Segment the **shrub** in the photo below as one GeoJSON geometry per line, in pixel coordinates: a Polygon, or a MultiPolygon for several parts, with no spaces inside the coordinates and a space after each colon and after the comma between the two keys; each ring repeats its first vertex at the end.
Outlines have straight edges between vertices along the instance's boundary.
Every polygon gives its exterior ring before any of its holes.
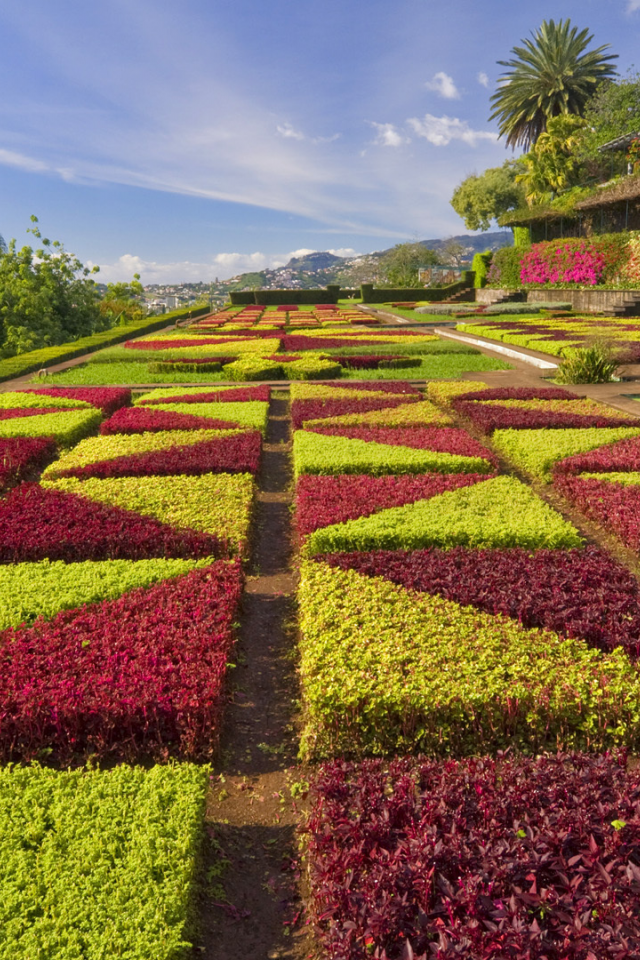
{"type": "Polygon", "coordinates": [[[629,234],[609,234],[587,239],[581,238],[567,238],[534,244],[522,257],[520,279],[523,284],[534,286],[545,285],[569,285],[573,284],[590,286],[613,281],[619,276],[628,257],[627,247],[629,234]]]}
{"type": "Polygon", "coordinates": [[[487,282],[487,276],[491,263],[493,255],[493,251],[489,250],[484,252],[475,254],[472,260],[471,268],[474,273],[474,288],[483,288],[487,282]]]}
{"type": "Polygon", "coordinates": [[[259,380],[273,380],[280,379],[284,376],[283,365],[272,361],[257,358],[236,361],[223,367],[223,371],[230,380],[244,381],[259,380]]]}
{"type": "Polygon", "coordinates": [[[61,772],[36,766],[24,767],[12,766],[0,770],[0,846],[4,852],[0,869],[0,959],[27,960],[37,957],[75,958],[126,957],[130,960],[175,960],[184,955],[193,928],[203,833],[205,798],[210,771],[205,767],[185,764],[149,768],[121,766],[109,770],[85,769],[61,772]]]}
{"type": "Polygon", "coordinates": [[[422,361],[422,357],[415,357],[407,356],[405,357],[393,357],[381,360],[379,364],[379,369],[400,369],[421,367],[422,361]]]}
{"type": "Polygon", "coordinates": [[[183,361],[166,361],[152,362],[148,364],[148,369],[150,373],[181,372],[191,372],[195,373],[216,372],[221,371],[223,362],[230,363],[234,361],[230,358],[220,358],[220,361],[207,361],[200,363],[196,361],[191,362],[183,361]]]}
{"type": "Polygon", "coordinates": [[[491,265],[487,274],[487,285],[494,287],[506,289],[518,289],[522,287],[521,275],[521,260],[526,251],[522,246],[516,247],[504,247],[496,251],[493,256],[491,265]]]}
{"type": "Polygon", "coordinates": [[[310,815],[305,831],[307,865],[310,889],[309,916],[319,936],[324,954],[336,960],[363,960],[367,957],[431,957],[441,960],[530,957],[557,960],[629,955],[629,944],[640,942],[640,925],[637,908],[639,838],[636,812],[640,796],[639,770],[626,768],[626,756],[557,755],[532,759],[507,757],[438,762],[410,758],[356,765],[340,761],[323,765],[312,780],[310,815]]]}
{"type": "Polygon", "coordinates": [[[336,361],[311,358],[303,359],[284,364],[284,377],[293,380],[326,379],[332,379],[339,378],[342,374],[342,365],[336,361]]]}
{"type": "Polygon", "coordinates": [[[594,343],[587,346],[574,348],[569,355],[565,356],[557,371],[556,376],[558,382],[574,384],[587,383],[606,383],[614,379],[618,366],[618,362],[615,357],[610,346],[602,343],[594,343]]]}

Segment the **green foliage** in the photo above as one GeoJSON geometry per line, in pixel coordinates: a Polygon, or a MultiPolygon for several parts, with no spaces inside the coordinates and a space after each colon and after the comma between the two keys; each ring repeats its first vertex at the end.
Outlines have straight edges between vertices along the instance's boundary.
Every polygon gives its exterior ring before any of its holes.
{"type": "Polygon", "coordinates": [[[551,470],[556,462],[574,454],[581,453],[630,437],[640,435],[640,428],[620,427],[616,428],[589,428],[517,430],[513,429],[495,430],[492,436],[493,445],[507,458],[519,468],[538,479],[549,481],[551,470]]]}
{"type": "Polygon", "coordinates": [[[503,289],[520,289],[522,285],[520,277],[520,262],[525,251],[522,246],[515,247],[504,247],[495,252],[487,278],[488,286],[503,289]]]}
{"type": "Polygon", "coordinates": [[[486,473],[492,470],[491,463],[480,457],[472,457],[393,445],[388,445],[337,436],[324,435],[302,430],[295,433],[293,446],[294,468],[295,475],[306,474],[323,474],[327,475],[357,473],[378,475],[406,473],[423,473],[433,471],[443,473],[486,473]]]}
{"type": "Polygon", "coordinates": [[[34,409],[58,407],[62,409],[69,408],[91,408],[92,405],[88,402],[69,397],[35,394],[24,391],[9,391],[0,394],[0,410],[15,409],[34,409]]]}
{"type": "Polygon", "coordinates": [[[223,369],[221,363],[216,361],[200,363],[161,361],[159,362],[150,362],[147,368],[150,373],[176,373],[180,374],[187,373],[202,373],[219,372],[223,369]]]}
{"type": "Polygon", "coordinates": [[[516,622],[438,597],[409,591],[383,580],[306,561],[303,565],[299,597],[301,632],[301,675],[305,721],[300,752],[305,760],[340,756],[385,755],[418,751],[433,755],[481,755],[505,748],[533,752],[561,749],[602,749],[625,743],[636,749],[640,739],[640,674],[620,647],[608,655],[577,640],[565,640],[550,631],[523,628],[516,622]]]}
{"type": "Polygon", "coordinates": [[[611,346],[604,342],[596,342],[589,345],[573,348],[564,358],[558,369],[556,376],[557,382],[568,384],[607,383],[613,380],[619,366],[611,346]]]}
{"type": "Polygon", "coordinates": [[[319,529],[312,533],[305,544],[304,552],[308,554],[358,550],[399,549],[415,550],[430,547],[451,547],[460,545],[477,548],[569,548],[582,545],[582,541],[574,527],[518,480],[510,477],[496,477],[472,486],[446,492],[430,499],[384,510],[369,516],[319,529]]]}
{"type": "Polygon", "coordinates": [[[567,21],[544,21],[536,33],[511,50],[515,57],[508,61],[497,61],[500,65],[509,69],[500,78],[497,92],[491,97],[493,112],[489,119],[498,119],[500,136],[505,137],[507,146],[530,148],[545,130],[550,118],[563,114],[582,116],[589,98],[594,94],[599,83],[616,73],[610,62],[618,55],[603,55],[609,44],[590,50],[586,50],[593,37],[586,28],[580,32],[567,21]]]}
{"type": "Polygon", "coordinates": [[[144,289],[141,283],[139,274],[134,274],[133,280],[128,283],[123,282],[107,284],[107,290],[99,304],[101,314],[109,319],[109,326],[123,325],[143,319],[146,315],[146,306],[144,300],[144,289]]]}
{"type": "Polygon", "coordinates": [[[532,241],[531,234],[531,230],[529,226],[517,225],[512,227],[512,229],[514,240],[514,247],[529,247],[532,241]]]}
{"type": "Polygon", "coordinates": [[[230,427],[240,424],[247,428],[259,429],[265,434],[268,416],[268,403],[263,401],[217,401],[208,403],[166,403],[154,405],[154,409],[211,418],[230,422],[230,427]]]}
{"type": "Polygon", "coordinates": [[[589,162],[594,174],[599,173],[610,177],[613,173],[626,174],[627,164],[624,151],[604,153],[598,153],[598,147],[616,138],[640,130],[640,74],[629,72],[625,78],[600,84],[592,97],[587,104],[584,114],[587,126],[581,139],[579,150],[581,157],[589,162]]]}
{"type": "Polygon", "coordinates": [[[193,926],[197,876],[203,832],[205,795],[209,777],[209,768],[185,764],[177,766],[155,766],[148,770],[121,765],[110,770],[84,769],[60,772],[44,768],[11,766],[0,769],[0,849],[4,852],[0,864],[0,960],[101,960],[118,957],[133,960],[182,960],[193,953],[187,939],[193,926]]]}
{"type": "MultiPolygon", "coordinates": [[[[210,383],[228,379],[221,371],[216,373],[190,373],[179,368],[179,372],[165,373],[151,373],[145,363],[116,361],[105,363],[85,363],[46,378],[46,385],[64,386],[79,385],[83,386],[100,385],[136,385],[195,383],[210,383]]],[[[31,382],[36,382],[37,378],[33,377],[31,382]]]]}
{"type": "Polygon", "coordinates": [[[284,372],[282,363],[256,357],[238,360],[223,367],[223,374],[227,379],[235,381],[274,380],[283,378],[284,372]]]}
{"type": "Polygon", "coordinates": [[[396,244],[392,249],[386,252],[380,260],[380,268],[385,280],[384,285],[397,288],[410,288],[418,286],[419,280],[418,268],[439,264],[440,260],[437,253],[418,242],[396,244]]]}
{"type": "Polygon", "coordinates": [[[545,131],[541,133],[529,152],[519,158],[525,170],[515,178],[524,188],[528,205],[540,204],[552,199],[554,194],[564,191],[578,185],[584,174],[584,167],[576,155],[586,123],[581,117],[564,114],[548,119],[545,131]]]}
{"type": "Polygon", "coordinates": [[[415,357],[407,356],[381,360],[379,363],[379,369],[408,369],[421,366],[422,361],[420,357],[415,357]]]}
{"type": "Polygon", "coordinates": [[[515,178],[522,169],[518,160],[506,160],[502,166],[485,170],[483,174],[469,176],[458,185],[450,201],[454,210],[464,221],[466,228],[473,230],[489,230],[492,221],[504,214],[524,204],[524,191],[515,178]]]}
{"type": "Polygon", "coordinates": [[[31,417],[22,417],[0,421],[0,437],[53,437],[59,445],[67,447],[73,445],[97,429],[102,419],[101,412],[94,408],[77,410],[68,410],[58,413],[42,414],[31,417]]]}
{"type": "Polygon", "coordinates": [[[324,379],[335,379],[341,377],[343,368],[340,364],[329,359],[323,359],[310,357],[284,364],[284,375],[286,379],[295,380],[324,379]]]}
{"type": "Polygon", "coordinates": [[[107,599],[114,599],[126,592],[141,587],[145,587],[168,578],[185,574],[196,567],[208,565],[209,561],[151,559],[142,561],[114,560],[95,562],[91,561],[68,564],[62,561],[45,560],[35,563],[19,563],[0,566],[0,630],[25,624],[30,625],[39,615],[49,620],[60,611],[107,599]]]}
{"type": "Polygon", "coordinates": [[[477,289],[483,288],[486,284],[486,279],[493,255],[493,251],[489,250],[484,252],[475,254],[472,261],[472,269],[474,272],[474,287],[477,289]]]}
{"type": "Polygon", "coordinates": [[[221,473],[198,476],[118,477],[105,479],[89,478],[84,479],[70,478],[43,482],[43,486],[47,486],[151,517],[176,528],[202,531],[229,541],[234,551],[246,553],[255,487],[254,478],[248,474],[227,474],[221,473]]]}

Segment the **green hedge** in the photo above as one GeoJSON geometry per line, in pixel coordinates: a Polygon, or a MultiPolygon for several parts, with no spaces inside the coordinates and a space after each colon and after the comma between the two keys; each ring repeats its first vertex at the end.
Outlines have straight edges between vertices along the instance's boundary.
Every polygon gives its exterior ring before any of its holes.
{"type": "Polygon", "coordinates": [[[118,326],[69,343],[36,350],[0,361],[0,381],[16,378],[51,365],[73,359],[84,354],[96,351],[101,348],[152,332],[167,326],[172,322],[189,316],[198,317],[211,312],[208,305],[190,310],[177,310],[163,315],[145,319],[136,323],[123,326],[118,326]]]}
{"type": "Polygon", "coordinates": [[[231,292],[230,297],[232,305],[255,304],[268,306],[275,305],[290,305],[336,304],[340,290],[337,286],[325,289],[313,289],[309,290],[297,289],[283,289],[231,292]]]}
{"type": "Polygon", "coordinates": [[[487,276],[493,255],[493,251],[489,250],[482,253],[476,253],[473,258],[472,263],[472,269],[474,273],[474,288],[483,288],[487,282],[487,276]]]}
{"type": "Polygon", "coordinates": [[[473,287],[474,281],[473,271],[463,271],[463,278],[459,281],[444,287],[428,288],[424,287],[412,288],[376,288],[371,284],[363,284],[361,287],[362,303],[389,303],[393,301],[431,301],[436,302],[444,300],[453,295],[473,287]]]}

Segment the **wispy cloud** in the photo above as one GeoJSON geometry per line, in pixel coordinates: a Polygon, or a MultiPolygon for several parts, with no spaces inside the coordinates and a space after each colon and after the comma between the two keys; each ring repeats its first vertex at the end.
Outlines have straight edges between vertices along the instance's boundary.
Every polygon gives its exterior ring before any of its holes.
{"type": "Polygon", "coordinates": [[[321,136],[313,137],[308,136],[301,131],[296,129],[288,122],[275,126],[279,135],[286,139],[293,139],[299,141],[306,141],[313,144],[332,143],[339,139],[341,135],[338,133],[325,137],[321,136]]]}
{"type": "MultiPolygon", "coordinates": [[[[486,73],[482,71],[478,73],[477,78],[479,84],[486,88],[490,87],[489,86],[489,78],[486,73]]],[[[640,0],[636,1],[640,4],[640,0]]]]}
{"type": "Polygon", "coordinates": [[[632,13],[640,9],[640,0],[628,0],[627,5],[627,12],[632,13]]]}
{"type": "Polygon", "coordinates": [[[379,123],[372,121],[367,122],[378,132],[373,144],[389,147],[399,147],[411,141],[405,136],[391,123],[379,123]]]}
{"type": "Polygon", "coordinates": [[[432,80],[427,82],[425,85],[427,89],[437,92],[442,97],[446,99],[460,99],[461,95],[456,86],[453,78],[444,72],[440,71],[435,74],[432,80]]]}
{"type": "Polygon", "coordinates": [[[424,138],[436,146],[447,146],[452,140],[459,140],[471,146],[475,146],[482,140],[497,142],[498,135],[494,132],[473,130],[466,121],[446,116],[437,117],[427,113],[423,119],[410,118],[408,122],[417,136],[424,138]]]}

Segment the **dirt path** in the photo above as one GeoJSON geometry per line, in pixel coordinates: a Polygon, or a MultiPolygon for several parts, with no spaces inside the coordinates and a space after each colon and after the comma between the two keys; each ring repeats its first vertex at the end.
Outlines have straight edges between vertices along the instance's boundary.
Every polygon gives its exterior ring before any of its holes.
{"type": "Polygon", "coordinates": [[[294,921],[299,910],[295,830],[304,793],[304,772],[296,767],[297,738],[294,723],[297,695],[293,633],[295,574],[292,569],[291,518],[290,426],[287,393],[278,391],[271,402],[256,509],[252,558],[244,599],[234,683],[222,739],[221,761],[215,768],[207,814],[206,890],[200,902],[200,937],[193,955],[212,960],[299,958],[306,955],[303,938],[294,921]]]}

